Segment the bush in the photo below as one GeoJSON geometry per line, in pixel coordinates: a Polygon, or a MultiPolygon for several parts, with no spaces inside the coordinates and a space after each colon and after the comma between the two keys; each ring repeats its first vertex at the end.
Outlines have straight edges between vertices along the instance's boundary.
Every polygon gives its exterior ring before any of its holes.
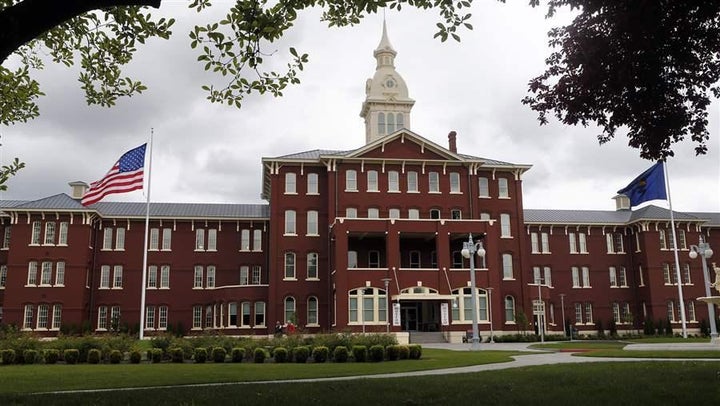
{"type": "Polygon", "coordinates": [[[141,361],[142,356],[141,355],[140,351],[136,350],[134,350],[130,352],[130,362],[133,364],[139,364],[141,361]]]}
{"type": "Polygon", "coordinates": [[[277,363],[284,363],[288,361],[288,350],[284,347],[276,347],[273,351],[272,356],[273,354],[274,362],[277,363]]]}
{"type": "Polygon", "coordinates": [[[398,350],[398,358],[401,360],[407,360],[409,357],[409,347],[406,345],[399,345],[397,346],[398,350]]]}
{"type": "Polygon", "coordinates": [[[263,348],[257,347],[254,351],[254,358],[253,358],[255,363],[264,363],[266,358],[267,358],[267,354],[263,348]]]}
{"type": "Polygon", "coordinates": [[[367,347],[363,345],[356,345],[352,347],[353,359],[354,357],[355,362],[365,362],[367,359],[367,347]]]}
{"type": "Polygon", "coordinates": [[[369,359],[373,362],[379,362],[383,361],[385,353],[385,348],[381,345],[377,344],[379,345],[374,345],[370,347],[369,352],[369,359]]]}
{"type": "Polygon", "coordinates": [[[329,351],[328,347],[322,346],[317,346],[319,347],[315,347],[312,351],[312,357],[315,363],[325,363],[327,360],[329,355],[329,351]]]}
{"type": "Polygon", "coordinates": [[[242,362],[245,356],[245,349],[241,347],[236,347],[231,350],[231,358],[232,362],[237,363],[242,362]]]}
{"type": "Polygon", "coordinates": [[[394,361],[398,360],[399,356],[399,346],[397,345],[390,345],[386,347],[385,346],[385,351],[386,357],[388,361],[394,361]]]}
{"type": "Polygon", "coordinates": [[[8,365],[13,363],[15,361],[16,355],[15,350],[11,349],[6,349],[1,352],[2,362],[4,365],[8,365]]]}
{"type": "Polygon", "coordinates": [[[309,357],[310,353],[309,347],[305,346],[298,346],[293,349],[293,357],[295,362],[298,363],[306,363],[309,357]]]}
{"type": "Polygon", "coordinates": [[[24,363],[27,364],[34,364],[36,361],[38,357],[38,350],[28,349],[23,352],[24,363]]]}
{"type": "Polygon", "coordinates": [[[109,359],[111,364],[118,364],[122,361],[123,357],[123,353],[119,350],[111,350],[110,354],[109,355],[109,359]]]}
{"type": "Polygon", "coordinates": [[[66,349],[63,354],[64,359],[67,364],[75,364],[79,361],[80,354],[79,350],[75,349],[66,349]]]}
{"type": "Polygon", "coordinates": [[[169,349],[169,353],[171,358],[172,363],[182,363],[184,360],[184,352],[182,348],[178,347],[173,347],[169,349]]]}
{"type": "Polygon", "coordinates": [[[207,359],[208,354],[206,348],[200,347],[196,348],[195,347],[194,355],[194,359],[195,363],[205,363],[207,359]]]}
{"type": "Polygon", "coordinates": [[[93,348],[88,350],[87,358],[86,360],[88,364],[96,364],[100,363],[101,357],[101,351],[97,349],[93,348]]]}
{"type": "Polygon", "coordinates": [[[55,349],[48,349],[44,351],[45,364],[56,364],[60,357],[60,353],[59,350],[55,349]]]}
{"type": "Polygon", "coordinates": [[[422,347],[417,344],[413,344],[408,346],[409,352],[409,359],[416,360],[420,359],[422,354],[422,347]]]}
{"type": "Polygon", "coordinates": [[[335,362],[342,363],[347,362],[347,361],[349,357],[349,353],[347,347],[341,346],[336,346],[333,352],[333,358],[335,362]]]}
{"type": "Polygon", "coordinates": [[[227,355],[227,351],[222,347],[214,347],[212,350],[212,358],[215,363],[222,363],[224,362],[227,355]]]}
{"type": "Polygon", "coordinates": [[[160,348],[153,348],[150,352],[150,358],[153,364],[154,363],[159,363],[162,361],[163,355],[163,350],[160,348]]]}

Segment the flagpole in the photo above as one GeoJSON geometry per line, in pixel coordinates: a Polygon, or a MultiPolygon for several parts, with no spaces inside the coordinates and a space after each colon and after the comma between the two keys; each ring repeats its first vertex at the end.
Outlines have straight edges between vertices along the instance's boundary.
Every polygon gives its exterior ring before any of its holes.
{"type": "Polygon", "coordinates": [[[151,128],[148,157],[147,188],[146,212],[145,221],[145,226],[143,252],[143,258],[141,290],[140,317],[139,339],[142,340],[144,337],[144,333],[146,298],[146,287],[148,252],[149,219],[150,203],[152,160],[153,137],[154,129],[151,128]]]}
{"type": "Polygon", "coordinates": [[[682,282],[679,259],[678,252],[678,246],[673,212],[667,165],[667,160],[665,160],[664,165],[665,184],[669,206],[673,241],[673,248],[675,262],[676,276],[679,300],[679,309],[682,326],[682,334],[683,338],[687,338],[687,332],[684,299],[682,289],[682,282]]]}

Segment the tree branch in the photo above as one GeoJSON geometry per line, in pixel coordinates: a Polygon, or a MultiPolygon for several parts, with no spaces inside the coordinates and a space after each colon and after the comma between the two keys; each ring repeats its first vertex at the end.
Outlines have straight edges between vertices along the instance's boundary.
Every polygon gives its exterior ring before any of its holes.
{"type": "Polygon", "coordinates": [[[24,0],[0,11],[0,52],[0,65],[4,62],[15,50],[53,28],[73,18],[93,10],[121,6],[146,6],[159,8],[162,0],[65,0],[61,1],[53,0],[24,0]]]}

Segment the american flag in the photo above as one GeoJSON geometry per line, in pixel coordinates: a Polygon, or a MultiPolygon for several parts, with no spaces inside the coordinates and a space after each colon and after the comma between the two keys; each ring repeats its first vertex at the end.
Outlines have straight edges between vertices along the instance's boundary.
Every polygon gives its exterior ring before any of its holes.
{"type": "Polygon", "coordinates": [[[108,173],[101,179],[91,184],[89,189],[83,196],[81,202],[84,206],[93,204],[103,199],[106,195],[116,193],[124,193],[144,188],[143,187],[144,167],[146,143],[127,152],[116,162],[108,173]]]}

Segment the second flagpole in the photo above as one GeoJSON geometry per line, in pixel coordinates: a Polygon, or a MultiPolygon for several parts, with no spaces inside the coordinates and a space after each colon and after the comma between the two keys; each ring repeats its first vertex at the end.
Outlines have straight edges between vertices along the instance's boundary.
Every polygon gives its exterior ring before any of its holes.
{"type": "Polygon", "coordinates": [[[143,253],[143,259],[141,285],[140,319],[139,334],[139,338],[140,340],[144,339],[145,311],[146,303],[147,264],[148,260],[148,245],[149,225],[150,203],[151,188],[152,168],[152,159],[153,141],[154,129],[151,128],[149,143],[147,181],[147,193],[146,208],[143,253]]]}

